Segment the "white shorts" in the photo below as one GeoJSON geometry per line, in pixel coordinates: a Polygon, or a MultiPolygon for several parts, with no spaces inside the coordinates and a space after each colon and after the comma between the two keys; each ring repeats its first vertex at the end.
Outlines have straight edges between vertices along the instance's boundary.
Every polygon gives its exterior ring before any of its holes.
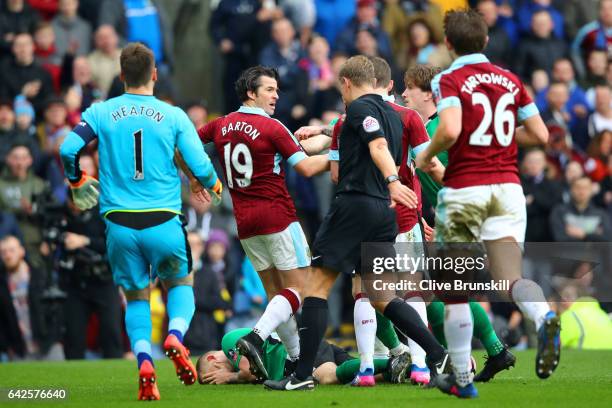
{"type": "MultiPolygon", "coordinates": [[[[397,254],[402,256],[405,255],[416,259],[425,257],[423,234],[422,234],[420,225],[418,222],[412,229],[406,232],[398,234],[395,241],[396,245],[395,246],[397,254]]],[[[400,272],[407,272],[410,270],[400,270],[400,272]]]]}
{"type": "Polygon", "coordinates": [[[521,185],[512,183],[484,185],[455,189],[447,187],[441,189],[438,193],[438,204],[436,210],[436,241],[443,242],[476,242],[488,240],[495,240],[507,237],[512,237],[519,243],[524,243],[526,224],[526,206],[525,197],[521,185]]]}
{"type": "Polygon", "coordinates": [[[283,231],[271,234],[254,236],[246,239],[241,240],[242,247],[252,263],[256,271],[262,271],[273,267],[281,271],[290,270],[309,266],[311,259],[310,249],[300,224],[297,222],[293,222],[283,231]]]}

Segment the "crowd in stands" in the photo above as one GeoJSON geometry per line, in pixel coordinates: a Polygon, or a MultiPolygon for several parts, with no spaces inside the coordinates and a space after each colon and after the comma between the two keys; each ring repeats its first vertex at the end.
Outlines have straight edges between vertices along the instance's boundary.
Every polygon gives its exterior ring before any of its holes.
{"type": "MultiPolygon", "coordinates": [[[[403,72],[417,64],[430,64],[446,69],[453,61],[443,39],[443,15],[449,8],[476,7],[489,27],[489,42],[484,53],[493,62],[516,73],[527,86],[551,133],[547,146],[520,152],[520,172],[527,203],[527,238],[528,242],[610,242],[612,231],[612,0],[232,0],[202,1],[212,8],[210,21],[204,21],[215,49],[197,58],[217,58],[222,70],[223,112],[209,112],[205,104],[184,101],[173,81],[181,72],[174,59],[173,26],[161,0],[0,0],[0,259],[0,361],[129,356],[129,346],[122,328],[122,295],[114,285],[105,258],[104,226],[96,210],[79,212],[71,202],[58,154],[61,142],[91,104],[122,94],[119,60],[122,45],[139,40],[154,50],[159,76],[155,91],[158,98],[183,107],[197,128],[215,116],[236,110],[239,106],[233,84],[242,70],[257,63],[277,68],[280,76],[280,94],[275,116],[293,132],[302,125],[327,123],[344,112],[338,81],[340,66],[352,55],[361,54],[386,58],[392,68],[396,96],[404,90],[403,72]]],[[[220,338],[227,329],[250,326],[265,306],[266,295],[255,271],[240,247],[227,191],[221,206],[213,208],[194,199],[184,183],[184,211],[195,272],[196,313],[185,342],[197,353],[219,348],[220,338]]],[[[610,312],[610,286],[607,297],[593,288],[598,280],[588,265],[580,264],[566,279],[575,283],[559,287],[544,268],[525,266],[552,298],[558,296],[560,310],[579,310],[586,315],[602,310],[577,306],[585,296],[599,297],[606,312],[610,312]]],[[[332,200],[334,187],[327,174],[306,180],[288,168],[286,179],[307,235],[311,241],[332,200]]],[[[330,302],[330,331],[337,336],[344,321],[352,321],[348,281],[339,281],[330,302]]],[[[499,329],[508,334],[507,341],[522,345],[518,310],[497,310],[492,304],[492,319],[503,319],[499,329]]],[[[152,292],[153,332],[159,346],[165,329],[163,291],[155,284],[152,292]]],[[[90,175],[97,175],[98,159],[95,147],[81,156],[81,166],[90,175]]],[[[424,212],[431,224],[433,211],[425,201],[424,212]]],[[[597,273],[611,274],[612,264],[597,273]]]]}

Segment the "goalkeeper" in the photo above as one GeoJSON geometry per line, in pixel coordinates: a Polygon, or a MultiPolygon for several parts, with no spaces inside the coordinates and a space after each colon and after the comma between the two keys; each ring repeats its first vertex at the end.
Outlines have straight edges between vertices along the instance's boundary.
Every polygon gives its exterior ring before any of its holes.
{"type": "MultiPolygon", "coordinates": [[[[243,336],[249,333],[251,329],[243,328],[233,330],[224,335],[222,342],[222,350],[210,351],[201,356],[197,362],[198,381],[202,384],[227,384],[256,382],[256,378],[251,374],[248,359],[242,358],[236,347],[236,342],[243,336]]],[[[351,382],[359,371],[360,367],[360,360],[351,356],[344,350],[323,340],[319,347],[315,361],[313,376],[321,384],[345,384],[351,382]]],[[[263,344],[263,356],[264,364],[271,380],[279,380],[293,371],[292,362],[287,359],[287,353],[283,344],[271,336],[263,344]]],[[[405,353],[395,357],[378,359],[374,359],[374,370],[379,379],[394,383],[403,383],[409,375],[410,361],[409,354],[405,353]]]]}
{"type": "Polygon", "coordinates": [[[69,180],[75,205],[83,210],[95,206],[100,195],[100,209],[106,223],[108,256],[115,282],[124,291],[127,302],[125,317],[126,328],[139,368],[138,400],[158,400],[159,394],[151,352],[150,281],[158,276],[168,292],[167,308],[169,317],[168,336],[164,343],[165,353],[173,360],[178,378],[187,386],[195,382],[195,368],[182,342],[195,310],[190,253],[181,217],[180,179],[178,169],[174,161],[175,149],[179,151],[198,182],[209,191],[203,190],[201,198],[207,200],[221,195],[221,184],[191,122],[182,110],[160,101],[152,95],[157,75],[152,51],[142,44],[131,43],[124,48],[120,56],[121,76],[127,93],[102,103],[95,103],[83,113],[82,120],[66,138],[60,149],[65,175],[69,180]],[[81,171],[78,163],[79,155],[86,145],[94,140],[98,143],[100,175],[99,182],[81,171]]]}

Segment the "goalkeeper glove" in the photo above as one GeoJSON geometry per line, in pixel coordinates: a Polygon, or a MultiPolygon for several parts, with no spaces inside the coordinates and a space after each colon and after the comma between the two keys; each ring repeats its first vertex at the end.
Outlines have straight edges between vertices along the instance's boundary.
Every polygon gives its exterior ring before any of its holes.
{"type": "Polygon", "coordinates": [[[211,195],[212,200],[212,204],[216,206],[220,204],[222,196],[223,186],[220,179],[218,177],[217,180],[215,184],[212,188],[208,189],[211,195]]]}
{"type": "Polygon", "coordinates": [[[98,202],[99,190],[99,181],[88,175],[83,171],[79,181],[75,183],[70,182],[70,188],[72,192],[73,201],[77,208],[81,210],[86,210],[95,206],[98,202]]]}

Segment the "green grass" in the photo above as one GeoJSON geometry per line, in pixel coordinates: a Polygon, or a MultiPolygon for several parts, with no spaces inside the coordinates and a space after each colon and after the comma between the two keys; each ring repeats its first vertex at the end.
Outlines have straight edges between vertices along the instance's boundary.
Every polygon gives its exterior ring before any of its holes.
{"type": "MultiPolygon", "coordinates": [[[[552,377],[545,381],[537,379],[534,373],[534,351],[517,352],[517,368],[500,374],[491,383],[478,385],[481,398],[471,401],[463,401],[443,394],[437,390],[423,390],[410,385],[380,385],[371,389],[355,389],[348,386],[319,386],[312,392],[273,392],[264,390],[260,385],[203,386],[198,384],[187,388],[175,378],[170,361],[160,361],[156,363],[162,400],[154,404],[159,407],[199,407],[264,408],[286,407],[379,407],[383,408],[456,406],[517,407],[610,407],[612,399],[612,352],[594,351],[564,351],[560,366],[552,377]]],[[[0,388],[18,387],[23,388],[66,388],[69,394],[68,400],[60,402],[10,402],[0,400],[1,407],[19,406],[106,407],[117,408],[144,404],[135,400],[137,393],[137,373],[134,362],[118,360],[51,363],[20,363],[0,365],[0,388]]],[[[474,353],[480,365],[482,351],[474,353]]]]}

